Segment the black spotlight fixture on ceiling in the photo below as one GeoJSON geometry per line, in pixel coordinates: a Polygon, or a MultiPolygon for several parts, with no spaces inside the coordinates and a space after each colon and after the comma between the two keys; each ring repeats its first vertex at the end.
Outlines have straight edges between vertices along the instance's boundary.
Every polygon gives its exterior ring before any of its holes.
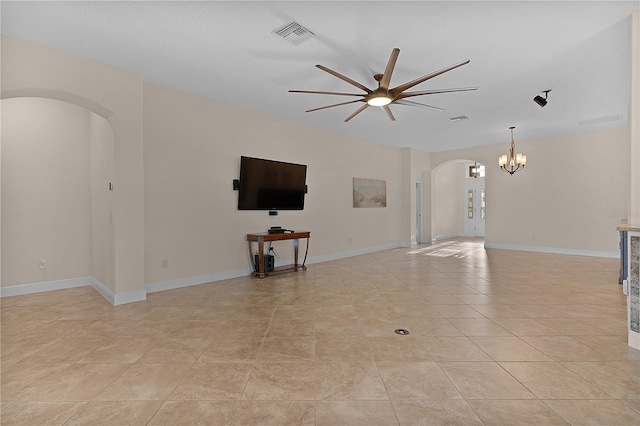
{"type": "Polygon", "coordinates": [[[533,100],[541,107],[543,107],[547,104],[547,100],[548,94],[551,90],[546,90],[542,92],[545,94],[544,99],[543,97],[539,95],[535,96],[533,100]]]}

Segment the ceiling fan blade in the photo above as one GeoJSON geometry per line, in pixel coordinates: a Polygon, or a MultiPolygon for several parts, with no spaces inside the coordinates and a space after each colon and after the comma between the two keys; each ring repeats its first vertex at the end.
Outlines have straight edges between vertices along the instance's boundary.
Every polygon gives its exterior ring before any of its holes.
{"type": "Polygon", "coordinates": [[[298,90],[289,90],[290,93],[295,93],[316,94],[336,95],[347,96],[364,96],[366,95],[360,94],[347,93],[339,92],[315,91],[299,90],[298,90]]]}
{"type": "Polygon", "coordinates": [[[463,88],[441,89],[431,90],[426,91],[414,92],[407,92],[401,93],[396,96],[396,99],[401,99],[409,97],[426,95],[444,93],[456,92],[477,90],[479,88],[473,87],[463,88]]]}
{"type": "Polygon", "coordinates": [[[364,100],[355,100],[353,101],[349,101],[341,103],[329,105],[312,109],[305,111],[306,112],[311,112],[329,108],[344,105],[358,102],[362,102],[364,100]]]}
{"type": "Polygon", "coordinates": [[[471,61],[468,59],[458,63],[442,69],[409,82],[391,89],[392,92],[399,93],[404,91],[414,86],[432,78],[440,75],[447,72],[464,65],[471,61]]]}
{"type": "Polygon", "coordinates": [[[322,65],[316,65],[316,67],[330,74],[359,88],[367,93],[371,93],[372,91],[363,85],[341,74],[326,67],[322,65]]]}
{"type": "Polygon", "coordinates": [[[370,104],[366,103],[344,120],[344,122],[348,122],[349,121],[358,114],[366,109],[369,105],[370,104]]]}
{"type": "Polygon", "coordinates": [[[400,100],[396,100],[393,104],[397,104],[422,108],[427,109],[439,111],[444,111],[444,109],[437,107],[412,101],[402,99],[400,100]]]}
{"type": "Polygon", "coordinates": [[[388,105],[384,105],[383,108],[391,120],[392,121],[396,121],[394,116],[393,115],[391,110],[388,105]]]}
{"type": "Polygon", "coordinates": [[[390,82],[391,76],[393,72],[400,50],[397,48],[393,48],[392,52],[384,72],[381,81],[380,79],[379,87],[384,90],[388,90],[390,82]]]}

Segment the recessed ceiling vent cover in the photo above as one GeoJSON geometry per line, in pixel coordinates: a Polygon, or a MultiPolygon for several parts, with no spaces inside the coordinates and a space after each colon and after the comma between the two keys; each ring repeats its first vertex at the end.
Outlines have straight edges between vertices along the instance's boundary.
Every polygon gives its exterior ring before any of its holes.
{"type": "Polygon", "coordinates": [[[580,121],[577,123],[581,126],[585,126],[610,122],[622,120],[623,116],[621,115],[613,115],[611,116],[607,116],[590,119],[580,121]]]}
{"type": "Polygon", "coordinates": [[[295,45],[299,44],[313,37],[315,34],[309,30],[303,27],[299,24],[295,22],[290,22],[272,31],[275,34],[283,38],[287,41],[295,45]]]}
{"type": "Polygon", "coordinates": [[[471,118],[467,117],[469,116],[463,115],[461,116],[460,116],[449,118],[450,121],[455,122],[459,122],[464,120],[468,120],[471,118]]]}

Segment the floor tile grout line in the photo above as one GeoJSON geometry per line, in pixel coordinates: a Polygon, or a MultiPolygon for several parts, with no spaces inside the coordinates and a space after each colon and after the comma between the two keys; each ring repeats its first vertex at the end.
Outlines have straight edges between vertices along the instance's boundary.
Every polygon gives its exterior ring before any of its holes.
{"type": "MultiPolygon", "coordinates": [[[[511,332],[511,333],[515,335],[521,340],[522,340],[522,335],[511,332]]],[[[314,327],[314,336],[313,340],[315,341],[316,339],[316,328],[314,327]]],[[[490,318],[485,316],[486,318],[495,323],[494,318],[490,318]]],[[[266,333],[265,335],[262,339],[262,345],[264,342],[265,337],[266,339],[266,333]]],[[[379,287],[377,288],[378,292],[382,289],[379,287]]],[[[445,322],[452,323],[446,319],[445,319],[445,322]]],[[[464,303],[462,304],[468,306],[468,303],[464,303]]],[[[481,352],[483,352],[482,349],[483,348],[479,348],[481,352]]],[[[455,293],[451,293],[452,294],[455,298],[455,293]]],[[[467,338],[472,337],[470,336],[464,336],[467,338]]],[[[560,333],[560,335],[565,335],[562,333],[560,333]]],[[[572,338],[572,340],[577,340],[574,338],[572,338]]],[[[533,317],[529,317],[527,318],[532,318],[533,320],[533,317]]],[[[493,357],[490,357],[490,359],[493,359],[493,357]]],[[[493,362],[498,362],[494,360],[493,362]]],[[[412,292],[415,290],[411,290],[412,292]]],[[[314,318],[314,322],[315,324],[315,320],[314,318]]],[[[316,416],[316,420],[317,422],[317,418],[316,416]]],[[[528,342],[524,342],[527,343],[528,345],[528,342]]],[[[538,321],[535,319],[534,319],[534,320],[538,321]]],[[[463,333],[462,333],[463,335],[465,334],[463,333]]],[[[570,338],[572,337],[570,336],[569,336],[570,338]]],[[[428,349],[427,352],[429,352],[428,349]]],[[[581,343],[583,342],[578,342],[581,343]]],[[[317,400],[317,395],[316,398],[317,400]]],[[[397,418],[397,413],[396,416],[397,418]]]]}

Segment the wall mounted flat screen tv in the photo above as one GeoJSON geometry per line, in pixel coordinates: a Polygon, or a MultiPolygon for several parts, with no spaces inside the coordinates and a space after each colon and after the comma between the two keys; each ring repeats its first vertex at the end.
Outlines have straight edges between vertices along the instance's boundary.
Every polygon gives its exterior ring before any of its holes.
{"type": "Polygon", "coordinates": [[[303,210],[306,190],[306,165],[297,164],[242,156],[240,170],[238,206],[238,210],[303,210]]]}

